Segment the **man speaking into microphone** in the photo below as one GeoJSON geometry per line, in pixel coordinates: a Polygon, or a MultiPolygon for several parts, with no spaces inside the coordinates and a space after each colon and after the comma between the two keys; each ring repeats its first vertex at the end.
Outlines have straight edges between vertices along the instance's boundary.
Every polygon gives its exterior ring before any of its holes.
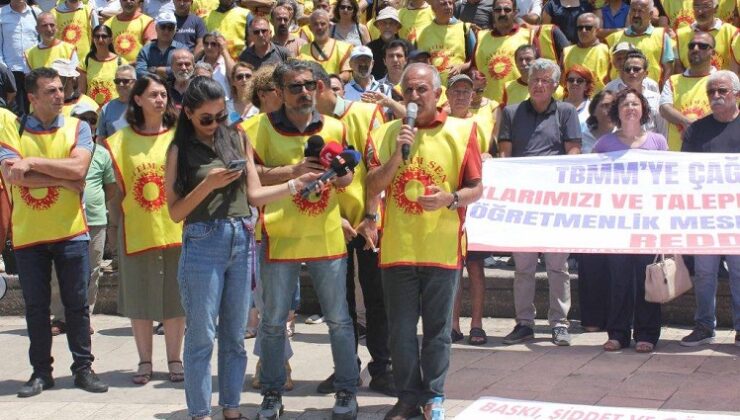
{"type": "Polygon", "coordinates": [[[416,118],[390,122],[371,132],[366,150],[370,168],[367,177],[367,191],[368,197],[386,192],[383,216],[384,233],[381,239],[380,266],[390,333],[390,345],[398,400],[385,419],[402,420],[417,416],[421,406],[429,416],[433,399],[444,396],[444,383],[450,356],[451,313],[464,251],[463,230],[465,206],[477,200],[482,194],[481,173],[482,166],[475,122],[449,116],[435,107],[441,92],[441,79],[435,68],[422,62],[407,67],[401,78],[402,93],[407,106],[415,103],[419,109],[416,118]],[[419,315],[423,322],[423,344],[420,352],[416,332],[419,315]],[[408,158],[404,160],[403,146],[408,144],[408,158]]]}

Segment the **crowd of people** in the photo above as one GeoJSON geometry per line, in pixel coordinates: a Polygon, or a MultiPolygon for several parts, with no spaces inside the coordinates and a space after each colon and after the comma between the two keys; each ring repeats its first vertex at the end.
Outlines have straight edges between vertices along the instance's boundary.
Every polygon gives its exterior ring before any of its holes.
{"type": "MultiPolygon", "coordinates": [[[[460,328],[461,268],[468,268],[472,306],[469,345],[488,343],[483,324],[485,262],[491,253],[465,251],[465,208],[482,196],[482,162],[488,159],[609,152],[634,149],[714,153],[740,153],[740,19],[737,0],[548,0],[359,0],[11,0],[0,9],[0,239],[11,238],[24,298],[33,374],[17,395],[30,398],[53,386],[52,336],[66,331],[76,386],[92,393],[109,390],[93,370],[91,317],[105,249],[113,253],[119,276],[118,311],[130,319],[139,359],[131,380],[141,386],[153,378],[153,323],[162,323],[170,382],[183,382],[188,413],[193,419],[211,419],[211,357],[218,342],[218,403],[227,419],[244,419],[239,410],[247,362],[244,338],[255,338],[254,353],[260,358],[252,384],[263,396],[257,419],[278,419],[284,411],[282,395],[293,387],[290,368],[292,324],[300,298],[300,270],[307,268],[329,329],[334,373],[316,386],[319,394],[335,394],[332,419],[355,419],[361,364],[357,350],[362,334],[369,352],[369,389],[398,398],[385,419],[430,418],[434,399],[443,396],[452,343],[466,338],[460,328]],[[421,317],[423,339],[416,339],[421,317]]],[[[653,352],[661,335],[661,307],[644,299],[645,266],[653,260],[651,255],[577,254],[580,322],[585,332],[606,331],[605,352],[634,347],[637,352],[653,352]]],[[[540,261],[547,270],[551,340],[558,347],[571,344],[569,253],[513,252],[515,325],[502,341],[506,346],[534,339],[536,271],[540,261]]],[[[714,341],[717,274],[723,266],[729,271],[736,345],[740,345],[740,255],[695,255],[696,326],[680,344],[694,347],[714,341]]]]}

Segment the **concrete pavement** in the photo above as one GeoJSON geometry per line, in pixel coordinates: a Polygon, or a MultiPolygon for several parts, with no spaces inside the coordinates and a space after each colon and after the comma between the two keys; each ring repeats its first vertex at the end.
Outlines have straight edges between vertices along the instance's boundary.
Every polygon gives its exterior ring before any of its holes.
{"type": "MultiPolygon", "coordinates": [[[[453,417],[482,395],[541,401],[672,410],[691,410],[740,415],[740,347],[733,346],[734,332],[720,330],[716,344],[690,349],[679,346],[678,340],[689,332],[687,328],[665,327],[655,354],[638,354],[629,349],[614,353],[604,353],[600,346],[606,339],[606,333],[579,334],[577,324],[572,327],[573,345],[568,348],[554,346],[549,341],[549,330],[543,321],[538,320],[537,339],[523,345],[503,346],[500,340],[513,326],[513,320],[486,318],[483,325],[489,336],[489,343],[481,348],[458,343],[453,346],[451,365],[447,380],[447,416],[453,417]]],[[[167,381],[163,337],[155,336],[154,368],[156,373],[149,384],[142,386],[133,385],[130,378],[136,367],[138,359],[127,319],[108,315],[94,315],[93,322],[96,332],[93,338],[93,350],[96,357],[95,370],[111,387],[107,394],[90,394],[74,388],[68,367],[71,362],[64,335],[54,338],[56,387],[34,398],[18,399],[15,393],[31,373],[27,357],[28,340],[23,317],[0,316],[0,419],[187,419],[182,383],[174,385],[167,381]]],[[[296,355],[291,361],[296,388],[284,396],[287,419],[329,419],[334,397],[314,393],[316,385],[331,373],[332,365],[326,325],[304,325],[300,317],[292,343],[296,355]]],[[[358,396],[362,419],[381,419],[395,399],[369,392],[364,386],[358,396]]],[[[242,398],[242,413],[252,418],[261,399],[248,383],[242,398]]],[[[249,352],[248,380],[254,371],[256,359],[250,355],[254,340],[247,340],[249,352]]],[[[365,363],[369,357],[365,347],[360,345],[360,356],[365,363]]],[[[365,369],[362,377],[366,386],[370,378],[365,369]]],[[[469,318],[462,321],[464,333],[469,325],[469,318]]]]}

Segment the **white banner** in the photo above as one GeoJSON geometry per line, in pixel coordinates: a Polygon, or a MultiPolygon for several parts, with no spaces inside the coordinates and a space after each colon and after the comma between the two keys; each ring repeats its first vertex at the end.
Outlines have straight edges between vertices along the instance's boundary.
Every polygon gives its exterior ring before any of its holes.
{"type": "Polygon", "coordinates": [[[496,159],[484,161],[483,179],[484,191],[481,199],[468,207],[466,226],[470,250],[493,251],[650,254],[661,253],[698,254],[740,254],[740,154],[687,153],[632,150],[602,154],[496,159]]]}
{"type": "Polygon", "coordinates": [[[528,401],[483,396],[454,418],[458,420],[518,420],[529,419],[552,420],[740,420],[740,416],[708,413],[669,411],[633,408],[597,406],[528,401]]]}

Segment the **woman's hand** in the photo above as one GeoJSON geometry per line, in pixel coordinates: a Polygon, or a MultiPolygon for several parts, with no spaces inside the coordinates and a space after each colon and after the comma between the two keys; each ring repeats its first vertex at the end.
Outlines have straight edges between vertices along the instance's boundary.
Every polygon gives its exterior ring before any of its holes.
{"type": "MultiPolygon", "coordinates": [[[[294,179],[296,189],[300,192],[311,183],[316,180],[320,178],[321,174],[313,172],[309,172],[304,174],[299,177],[294,179]]],[[[320,182],[317,188],[313,192],[319,192],[323,190],[329,183],[320,182]]]]}
{"type": "Polygon", "coordinates": [[[212,168],[208,173],[206,177],[202,182],[212,191],[217,189],[222,188],[228,185],[232,182],[236,180],[242,175],[243,171],[231,171],[224,168],[212,168]]]}

